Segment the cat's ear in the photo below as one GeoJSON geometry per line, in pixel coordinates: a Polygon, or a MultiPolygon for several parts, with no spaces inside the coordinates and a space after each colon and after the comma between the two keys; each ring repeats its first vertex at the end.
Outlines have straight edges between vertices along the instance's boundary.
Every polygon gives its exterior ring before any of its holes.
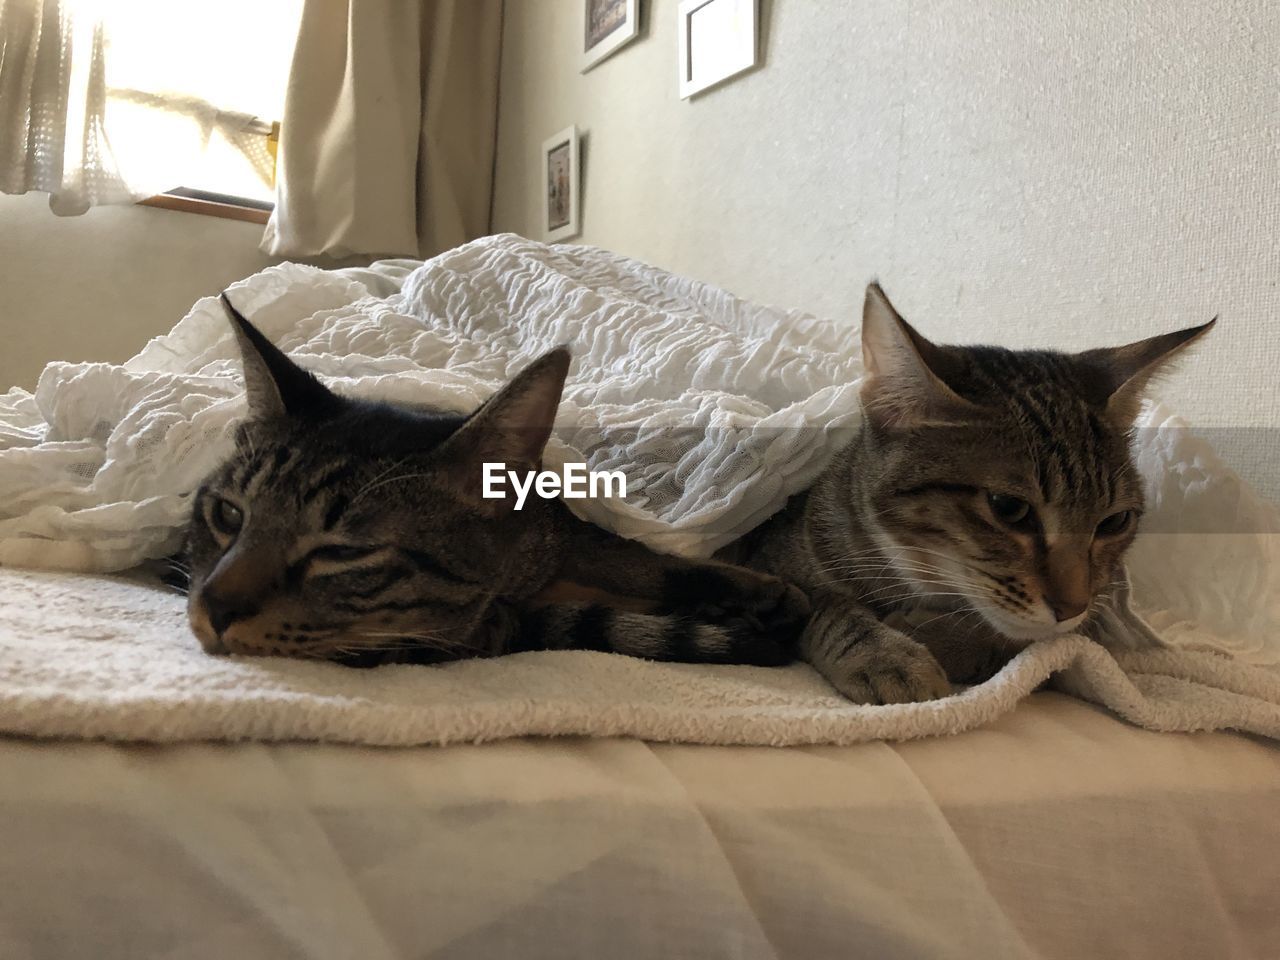
{"type": "Polygon", "coordinates": [[[503,463],[506,470],[535,469],[540,466],[544,448],[550,436],[571,360],[568,347],[560,346],[539,357],[478,409],[454,435],[439,448],[439,456],[447,461],[459,486],[479,498],[485,463],[503,463]]]}
{"type": "Polygon", "coordinates": [[[867,375],[861,391],[864,410],[872,424],[880,428],[908,427],[928,421],[955,419],[974,409],[974,405],[957,394],[944,381],[940,372],[946,370],[946,359],[941,350],[920,334],[901,317],[876,281],[867,286],[862,323],[862,356],[867,375]]]}
{"type": "Polygon", "coordinates": [[[1104,404],[1107,416],[1115,423],[1128,427],[1137,416],[1146,390],[1155,378],[1171,369],[1173,361],[1188,347],[1210,331],[1217,322],[1216,316],[1205,324],[1149,338],[1119,347],[1094,349],[1077,354],[1077,359],[1082,362],[1094,380],[1099,400],[1104,404]]]}
{"type": "Polygon", "coordinates": [[[333,412],[341,401],[311,374],[297,365],[255,328],[232,304],[224,291],[220,299],[230,318],[242,357],[244,378],[250,414],[253,419],[270,419],[288,416],[322,417],[333,412]]]}

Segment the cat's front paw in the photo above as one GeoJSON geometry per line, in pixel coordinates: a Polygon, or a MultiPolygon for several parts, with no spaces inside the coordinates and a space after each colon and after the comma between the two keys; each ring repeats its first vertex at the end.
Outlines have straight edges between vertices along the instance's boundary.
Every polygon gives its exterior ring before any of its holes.
{"type": "Polygon", "coordinates": [[[952,694],[952,687],[941,665],[925,646],[894,630],[882,626],[870,636],[847,647],[847,651],[826,666],[823,672],[836,689],[853,702],[864,704],[886,704],[920,702],[943,698],[952,694]]]}
{"type": "Polygon", "coordinates": [[[983,683],[995,676],[1025,644],[1002,637],[981,618],[976,618],[969,610],[941,611],[926,607],[903,606],[886,614],[880,622],[926,647],[953,683],[972,685],[983,683]]]}

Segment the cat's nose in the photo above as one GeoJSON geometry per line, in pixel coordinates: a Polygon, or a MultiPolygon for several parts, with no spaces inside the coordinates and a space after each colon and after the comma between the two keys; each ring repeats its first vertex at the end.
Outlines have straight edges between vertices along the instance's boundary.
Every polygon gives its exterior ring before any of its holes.
{"type": "Polygon", "coordinates": [[[1066,597],[1057,598],[1053,597],[1045,597],[1055,617],[1056,621],[1060,623],[1078,617],[1088,609],[1088,598],[1066,597]]]}
{"type": "Polygon", "coordinates": [[[226,598],[207,592],[202,597],[209,623],[216,635],[220,637],[230,625],[238,621],[252,616],[255,612],[250,605],[237,598],[231,597],[226,598]]]}
{"type": "Polygon", "coordinates": [[[1062,537],[1052,544],[1048,552],[1046,575],[1042,590],[1045,601],[1059,623],[1073,619],[1086,611],[1091,598],[1089,544],[1080,538],[1072,537],[1062,537]]]}

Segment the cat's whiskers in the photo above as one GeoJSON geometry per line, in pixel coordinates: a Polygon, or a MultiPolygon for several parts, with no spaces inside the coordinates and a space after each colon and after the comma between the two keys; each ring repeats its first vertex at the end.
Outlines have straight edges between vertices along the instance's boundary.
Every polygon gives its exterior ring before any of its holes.
{"type": "Polygon", "coordinates": [[[942,591],[926,594],[913,591],[900,591],[892,594],[886,593],[866,595],[863,599],[864,603],[878,607],[887,607],[892,609],[917,607],[924,601],[937,601],[955,598],[962,601],[966,599],[965,595],[956,592],[942,591]]]}
{"type": "Polygon", "coordinates": [[[975,565],[944,552],[929,548],[917,546],[900,548],[939,557],[964,569],[978,574],[984,578],[993,579],[992,575],[975,565]]]}
{"type": "Polygon", "coordinates": [[[863,559],[855,558],[839,561],[833,561],[823,565],[820,569],[830,569],[847,566],[873,566],[885,568],[893,566],[901,566],[905,568],[928,568],[937,569],[938,565],[928,561],[924,561],[903,557],[898,558],[876,559],[867,558],[863,559]]]}
{"type": "Polygon", "coordinates": [[[876,599],[883,599],[880,595],[887,591],[896,590],[904,596],[918,597],[942,595],[936,591],[925,592],[910,589],[917,586],[938,587],[946,587],[958,592],[965,586],[943,579],[920,579],[905,580],[895,577],[880,577],[868,578],[860,576],[841,577],[825,580],[825,586],[844,583],[869,584],[879,581],[881,585],[868,587],[868,595],[876,599]]]}
{"type": "Polygon", "coordinates": [[[455,652],[481,649],[474,644],[449,637],[446,631],[425,632],[405,631],[360,631],[341,634],[346,652],[387,652],[399,650],[430,649],[455,652]]]}
{"type": "Polygon", "coordinates": [[[881,566],[850,565],[845,567],[831,569],[823,573],[834,576],[862,577],[869,580],[874,579],[920,580],[935,579],[943,579],[956,583],[985,588],[989,586],[986,582],[970,577],[957,575],[952,571],[934,567],[915,567],[900,571],[881,566]]]}
{"type": "Polygon", "coordinates": [[[959,615],[953,627],[958,630],[969,621],[976,617],[980,620],[982,619],[981,612],[975,608],[970,606],[959,611],[945,611],[918,624],[912,625],[913,629],[921,629],[937,621],[945,618],[959,615]]]}
{"type": "Polygon", "coordinates": [[[957,620],[953,628],[958,632],[966,631],[972,629],[991,628],[980,610],[975,608],[957,620]]]}
{"type": "MultiPolygon", "coordinates": [[[[903,556],[889,557],[865,557],[852,556],[820,565],[819,569],[831,569],[850,566],[875,566],[886,568],[891,566],[906,569],[943,569],[940,565],[930,561],[903,556]]],[[[962,565],[962,569],[968,569],[978,572],[982,571],[962,565]]]]}
{"type": "Polygon", "coordinates": [[[432,633],[403,631],[393,632],[355,633],[344,634],[344,639],[355,640],[373,640],[385,646],[396,645],[411,646],[417,643],[428,643],[432,642],[445,643],[451,642],[448,638],[438,634],[432,633]]]}
{"type": "Polygon", "coordinates": [[[1113,599],[1109,597],[1098,596],[1094,598],[1087,615],[1090,615],[1099,612],[1115,614],[1119,614],[1119,608],[1113,599]]]}
{"type": "Polygon", "coordinates": [[[353,636],[376,637],[443,637],[442,633],[438,631],[388,630],[384,631],[358,631],[346,634],[353,636]]]}
{"type": "Polygon", "coordinates": [[[410,459],[409,455],[392,462],[390,467],[383,471],[373,478],[356,492],[352,499],[351,504],[353,506],[359,502],[371,489],[376,487],[383,478],[392,473],[410,459]]]}
{"type": "MultiPolygon", "coordinates": [[[[902,603],[911,600],[946,597],[960,598],[966,608],[972,609],[974,593],[981,599],[990,599],[991,584],[970,576],[962,575],[932,563],[904,558],[885,558],[881,554],[879,559],[847,560],[826,564],[824,583],[833,585],[843,583],[886,584],[881,586],[870,586],[866,592],[869,601],[884,604],[902,603]],[[884,596],[895,586],[908,588],[914,585],[941,587],[949,587],[952,591],[932,590],[910,590],[896,595],[884,596]],[[898,573],[891,574],[884,572],[891,566],[898,569],[898,573]],[[834,573],[843,576],[830,576],[834,573]]],[[[955,559],[936,551],[924,550],[950,560],[955,559]]],[[[943,612],[940,616],[955,616],[955,610],[943,612]]],[[[982,574],[990,581],[994,581],[990,574],[982,574]]]]}
{"type": "Polygon", "coordinates": [[[959,587],[966,586],[985,593],[990,585],[974,579],[955,575],[950,571],[929,567],[916,568],[903,574],[890,574],[885,572],[885,566],[864,569],[852,565],[841,569],[826,571],[826,573],[839,573],[842,577],[828,577],[823,581],[829,583],[863,581],[890,580],[900,582],[916,582],[921,583],[942,582],[959,587]]]}
{"type": "Polygon", "coordinates": [[[991,574],[974,565],[943,552],[923,547],[900,547],[894,547],[898,552],[889,557],[881,550],[875,548],[847,555],[834,561],[818,565],[821,570],[847,564],[853,561],[865,561],[871,563],[878,563],[882,566],[892,566],[906,570],[919,569],[935,572],[945,572],[937,565],[906,556],[907,552],[914,551],[939,557],[987,580],[996,580],[991,574]]]}
{"type": "Polygon", "coordinates": [[[166,569],[158,574],[158,578],[164,585],[180,595],[187,596],[190,592],[191,572],[190,567],[177,556],[163,557],[163,562],[166,569]]]}
{"type": "Polygon", "coordinates": [[[921,593],[914,591],[901,591],[888,596],[873,595],[868,598],[879,604],[897,604],[909,601],[915,601],[953,597],[968,600],[970,595],[955,591],[941,591],[926,593],[921,593]]]}
{"type": "Polygon", "coordinates": [[[891,562],[880,548],[871,548],[846,554],[829,561],[819,562],[815,565],[820,568],[833,563],[840,563],[857,560],[876,561],[887,563],[891,562]]]}
{"type": "Polygon", "coordinates": [[[455,647],[423,642],[408,644],[372,644],[358,643],[327,646],[315,651],[309,651],[309,655],[323,659],[381,653],[397,653],[427,650],[445,652],[455,652],[455,647]]]}

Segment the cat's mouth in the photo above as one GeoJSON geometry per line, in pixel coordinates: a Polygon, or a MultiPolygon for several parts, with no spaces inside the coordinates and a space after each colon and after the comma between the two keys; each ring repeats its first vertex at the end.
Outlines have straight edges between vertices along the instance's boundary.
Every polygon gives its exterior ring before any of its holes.
{"type": "Polygon", "coordinates": [[[1075,617],[1061,621],[1039,621],[1013,617],[986,604],[976,604],[980,613],[1000,634],[1014,640],[1032,642],[1075,632],[1082,626],[1088,615],[1087,611],[1075,617]]]}
{"type": "Polygon", "coordinates": [[[212,626],[207,615],[202,606],[189,601],[188,606],[188,623],[192,632],[196,637],[205,653],[212,655],[224,655],[229,652],[219,636],[212,626]]]}
{"type": "Polygon", "coordinates": [[[434,663],[456,658],[459,654],[441,635],[418,632],[412,629],[386,629],[375,631],[357,629],[298,632],[290,623],[267,623],[247,621],[230,625],[220,633],[216,630],[204,605],[193,601],[188,608],[188,623],[205,653],[216,656],[234,655],[256,657],[280,656],[333,661],[347,666],[368,667],[391,663],[434,663]]]}

